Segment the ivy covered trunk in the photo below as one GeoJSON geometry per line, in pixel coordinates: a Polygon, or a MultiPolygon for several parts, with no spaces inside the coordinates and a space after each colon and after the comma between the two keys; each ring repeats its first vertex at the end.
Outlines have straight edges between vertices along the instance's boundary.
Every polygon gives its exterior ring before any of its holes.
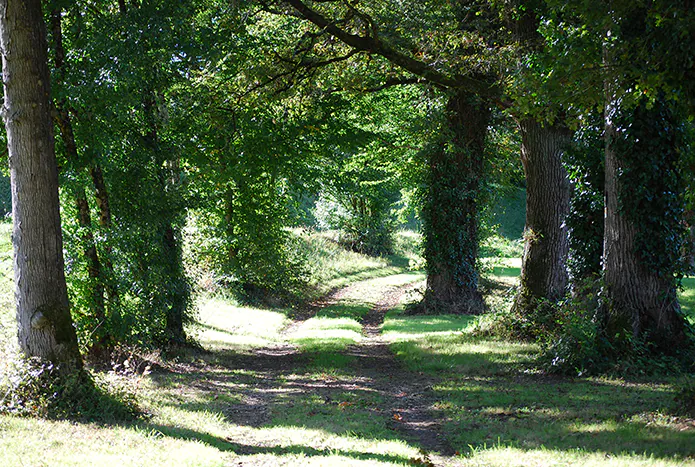
{"type": "Polygon", "coordinates": [[[483,298],[478,289],[479,275],[477,267],[478,247],[478,199],[483,178],[484,149],[490,115],[490,107],[486,101],[462,91],[458,91],[450,96],[446,109],[447,115],[446,141],[430,157],[430,175],[427,200],[423,214],[425,235],[425,255],[428,273],[426,294],[424,303],[425,311],[434,313],[447,312],[478,314],[484,310],[483,298]]]}
{"type": "Polygon", "coordinates": [[[619,345],[632,339],[644,340],[669,353],[679,348],[686,340],[684,321],[676,294],[676,280],[682,235],[681,219],[683,210],[677,166],[679,157],[678,124],[666,100],[659,99],[648,107],[646,102],[640,102],[634,110],[623,109],[610,102],[606,112],[606,139],[605,178],[606,204],[603,265],[606,303],[605,326],[607,338],[619,345]]]}
{"type": "Polygon", "coordinates": [[[565,153],[564,159],[570,173],[572,189],[569,214],[567,220],[569,231],[569,254],[568,265],[574,294],[581,290],[601,276],[602,267],[604,224],[604,214],[605,142],[603,136],[603,114],[595,111],[588,114],[588,124],[578,130],[575,134],[574,140],[565,153]]]}
{"type": "Polygon", "coordinates": [[[569,185],[568,176],[562,162],[562,153],[568,142],[569,131],[562,126],[538,123],[534,118],[525,118],[519,122],[522,137],[521,156],[527,183],[525,242],[521,273],[521,289],[515,300],[514,308],[522,314],[530,311],[541,300],[556,301],[564,295],[568,284],[567,261],[569,246],[566,219],[569,212],[569,185]]]}
{"type": "Polygon", "coordinates": [[[63,247],[59,208],[57,167],[55,158],[50,99],[50,80],[48,66],[46,35],[40,0],[11,1],[1,0],[0,5],[0,43],[2,48],[5,109],[4,117],[7,134],[12,189],[14,262],[19,346],[26,355],[40,357],[63,365],[67,369],[80,369],[82,363],[71,318],[64,272],[63,247]]]}

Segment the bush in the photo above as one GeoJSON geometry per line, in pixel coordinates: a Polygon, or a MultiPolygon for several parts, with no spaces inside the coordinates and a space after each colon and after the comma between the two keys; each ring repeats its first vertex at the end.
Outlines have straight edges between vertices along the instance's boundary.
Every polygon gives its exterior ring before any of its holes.
{"type": "Polygon", "coordinates": [[[508,339],[518,339],[537,342],[541,350],[535,362],[544,372],[577,376],[596,374],[636,375],[679,374],[690,369],[693,361],[693,350],[689,348],[678,349],[667,356],[649,342],[649,335],[637,340],[631,335],[612,336],[608,339],[602,327],[603,307],[610,306],[602,302],[600,295],[601,285],[600,280],[586,280],[575,288],[571,297],[557,303],[538,301],[531,311],[523,314],[513,311],[499,313],[482,320],[474,332],[479,335],[492,335],[508,339]]]}
{"type": "Polygon", "coordinates": [[[318,227],[324,229],[338,229],[340,233],[339,241],[346,248],[356,252],[373,256],[381,256],[393,254],[393,235],[395,228],[395,224],[391,210],[393,202],[392,196],[388,193],[377,192],[364,195],[359,195],[347,193],[333,194],[322,194],[316,204],[314,214],[317,220],[318,227]]]}
{"type": "Polygon", "coordinates": [[[86,370],[66,372],[56,365],[36,358],[27,359],[18,357],[11,365],[0,386],[0,390],[4,395],[0,403],[0,413],[22,416],[89,421],[112,422],[135,420],[141,413],[134,394],[124,384],[107,383],[104,379],[96,380],[86,370]]]}

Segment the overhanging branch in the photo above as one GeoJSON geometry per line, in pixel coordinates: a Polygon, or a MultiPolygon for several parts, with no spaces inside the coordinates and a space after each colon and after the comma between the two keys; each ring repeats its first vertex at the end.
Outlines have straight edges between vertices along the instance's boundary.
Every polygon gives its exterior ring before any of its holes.
{"type": "MultiPolygon", "coordinates": [[[[333,35],[341,41],[357,50],[382,56],[390,62],[415,75],[419,76],[432,83],[449,88],[462,88],[480,96],[496,98],[499,94],[499,90],[496,84],[491,84],[487,81],[460,74],[450,75],[435,69],[429,64],[409,56],[397,50],[390,45],[380,40],[378,36],[372,35],[359,36],[346,31],[337,26],[337,24],[309,7],[301,0],[283,0],[289,5],[295,9],[301,16],[318,27],[333,35]]],[[[375,32],[376,28],[370,17],[371,33],[375,32]]]]}

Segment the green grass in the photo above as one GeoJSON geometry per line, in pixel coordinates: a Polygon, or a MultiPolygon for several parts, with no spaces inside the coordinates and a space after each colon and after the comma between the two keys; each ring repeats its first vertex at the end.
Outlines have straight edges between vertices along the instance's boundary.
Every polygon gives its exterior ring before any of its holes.
{"type": "Polygon", "coordinates": [[[390,259],[385,257],[372,257],[349,251],[339,245],[336,239],[336,233],[331,231],[303,233],[299,230],[294,230],[302,242],[300,255],[305,258],[311,272],[312,284],[319,295],[325,294],[331,290],[345,286],[351,283],[375,277],[383,277],[401,272],[404,260],[398,257],[390,259]]]}
{"type": "Polygon", "coordinates": [[[432,387],[438,401],[436,405],[450,421],[446,431],[451,434],[454,448],[465,454],[470,465],[594,465],[604,461],[612,465],[679,465],[687,457],[692,465],[695,454],[695,423],[668,415],[674,395],[670,380],[647,381],[600,378],[551,378],[526,372],[536,350],[534,345],[479,338],[469,334],[475,318],[451,316],[433,317],[408,317],[396,311],[391,313],[384,325],[384,332],[397,356],[413,371],[427,373],[440,380],[432,387]]]}
{"type": "Polygon", "coordinates": [[[202,300],[198,307],[200,318],[198,325],[193,330],[194,336],[212,350],[223,349],[234,349],[239,350],[267,346],[278,342],[278,333],[290,322],[285,313],[275,310],[265,310],[239,306],[219,298],[207,298],[202,300]],[[260,327],[259,323],[264,323],[260,327]]]}
{"type": "Polygon", "coordinates": [[[289,337],[290,342],[296,344],[303,350],[307,352],[338,352],[350,345],[359,343],[362,339],[362,328],[360,322],[369,311],[382,297],[383,290],[420,281],[425,277],[420,273],[410,272],[383,277],[378,277],[362,281],[349,288],[342,294],[339,303],[329,305],[321,309],[316,316],[301,324],[289,337]]]}
{"type": "MultiPolygon", "coordinates": [[[[353,283],[337,303],[321,310],[316,316],[287,330],[289,311],[240,307],[222,298],[201,300],[196,335],[209,353],[193,351],[179,355],[176,362],[150,375],[128,378],[149,417],[136,423],[117,425],[79,423],[0,416],[0,465],[28,465],[221,466],[236,465],[413,466],[423,457],[418,444],[394,429],[392,414],[382,409],[389,403],[387,395],[370,384],[371,380],[355,371],[355,357],[345,349],[364,340],[359,322],[389,288],[420,281],[424,276],[391,265],[387,259],[353,258],[337,251],[334,261],[348,261],[327,269],[327,284],[353,283]],[[294,346],[301,352],[295,356],[271,352],[266,358],[277,365],[275,372],[252,364],[252,349],[285,349],[294,346]]],[[[446,421],[444,432],[459,455],[451,461],[464,466],[662,466],[695,465],[695,421],[670,415],[674,390],[669,379],[570,378],[542,376],[530,369],[536,346],[474,336],[471,332],[478,318],[467,316],[406,316],[401,305],[389,313],[381,331],[404,369],[429,380],[427,394],[446,421]]],[[[503,296],[516,280],[519,266],[511,248],[504,258],[492,263],[488,272],[495,296],[503,296]]],[[[0,280],[3,308],[0,317],[7,344],[14,337],[11,283],[0,280]]],[[[9,230],[0,231],[0,271],[10,272],[9,230]]],[[[695,279],[687,278],[680,298],[684,309],[693,316],[695,279]]],[[[497,252],[501,251],[510,243],[498,242],[497,252]]]]}

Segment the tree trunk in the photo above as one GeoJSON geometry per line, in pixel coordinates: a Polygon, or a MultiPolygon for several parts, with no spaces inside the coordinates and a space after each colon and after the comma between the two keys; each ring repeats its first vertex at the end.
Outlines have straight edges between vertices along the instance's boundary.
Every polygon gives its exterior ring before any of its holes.
{"type": "Polygon", "coordinates": [[[11,1],[0,0],[0,43],[2,47],[5,106],[4,120],[7,132],[13,203],[13,239],[15,254],[14,262],[19,346],[26,355],[40,357],[63,365],[68,370],[83,367],[71,318],[64,272],[63,248],[58,195],[58,178],[54,147],[50,100],[50,80],[48,67],[46,33],[40,0],[11,1]]]}
{"type": "MultiPolygon", "coordinates": [[[[167,303],[165,331],[168,345],[181,345],[187,342],[184,326],[186,311],[188,304],[189,291],[182,263],[182,254],[180,240],[180,230],[175,224],[174,198],[170,198],[170,205],[164,210],[162,222],[162,253],[165,261],[168,286],[167,291],[167,303]]],[[[147,144],[151,149],[158,172],[158,180],[162,191],[173,197],[176,190],[180,170],[178,159],[166,156],[160,145],[157,123],[157,112],[155,92],[147,91],[143,106],[148,127],[145,137],[147,144]]]]}
{"type": "MultiPolygon", "coordinates": [[[[107,346],[110,339],[105,322],[106,318],[105,290],[102,266],[96,246],[94,236],[90,209],[84,186],[78,186],[75,190],[75,201],[78,212],[78,222],[80,229],[80,238],[82,245],[84,257],[86,261],[89,280],[87,297],[96,325],[97,332],[94,333],[94,343],[89,351],[94,355],[101,355],[107,346]]],[[[65,99],[56,99],[54,118],[60,131],[65,148],[67,158],[77,171],[81,170],[78,151],[71,120],[67,108],[65,99]]],[[[65,55],[62,41],[61,10],[54,10],[51,15],[51,26],[54,42],[54,57],[58,80],[62,81],[64,70],[64,59],[65,55]]]]}
{"type": "Polygon", "coordinates": [[[463,91],[458,91],[450,96],[446,111],[448,124],[446,144],[430,156],[430,176],[428,197],[424,213],[425,235],[425,255],[428,273],[427,288],[424,305],[426,312],[448,312],[476,314],[484,311],[483,299],[478,289],[479,273],[477,268],[478,246],[478,200],[483,174],[484,148],[490,114],[490,108],[488,103],[463,91]]]}
{"type": "Polygon", "coordinates": [[[521,156],[527,183],[525,243],[521,273],[521,289],[515,300],[514,309],[524,314],[532,310],[540,300],[556,301],[564,296],[568,283],[567,260],[569,248],[568,235],[565,221],[569,211],[569,185],[568,176],[562,162],[562,152],[568,141],[568,131],[564,127],[538,123],[535,119],[527,117],[519,122],[522,137],[521,156]]]}
{"type": "Polygon", "coordinates": [[[108,192],[102,169],[99,164],[92,164],[89,169],[90,174],[95,192],[96,203],[99,215],[98,221],[102,230],[106,235],[104,250],[103,267],[106,291],[110,303],[113,307],[113,311],[118,313],[119,307],[120,297],[116,283],[115,271],[112,259],[112,247],[109,241],[108,234],[112,229],[112,217],[108,192]]]}
{"type": "MultiPolygon", "coordinates": [[[[639,122],[648,121],[664,126],[657,131],[627,135],[632,141],[632,150],[639,152],[640,166],[636,168],[628,154],[620,154],[618,141],[625,136],[618,133],[615,119],[621,112],[609,92],[609,102],[606,110],[605,213],[603,270],[605,283],[605,327],[607,338],[619,344],[627,337],[646,339],[663,351],[671,353],[687,341],[684,323],[677,297],[674,273],[679,251],[668,251],[664,238],[659,258],[672,257],[673,261],[661,268],[654,265],[644,248],[639,245],[638,239],[647,222],[656,224],[666,229],[668,225],[679,220],[670,218],[674,213],[664,209],[654,209],[653,203],[669,194],[637,189],[636,185],[626,186],[625,173],[639,171],[644,184],[654,180],[667,179],[671,171],[676,170],[678,150],[674,147],[673,130],[677,125],[673,122],[663,121],[663,102],[655,102],[652,109],[641,108],[642,115],[626,130],[639,132],[642,127],[639,122]],[[645,221],[637,222],[624,206],[627,201],[632,206],[639,206],[645,221]],[[665,153],[672,153],[672,159],[664,164],[665,153]],[[662,149],[655,152],[654,147],[662,149]],[[655,215],[657,219],[647,218],[655,215]],[[650,112],[654,115],[644,115],[650,112]]],[[[665,190],[678,191],[677,187],[669,186],[665,190]]],[[[660,237],[665,237],[668,232],[662,231],[660,237]]]]}
{"type": "MultiPolygon", "coordinates": [[[[101,167],[93,162],[89,162],[89,171],[95,191],[96,202],[99,213],[99,223],[103,230],[107,231],[111,229],[111,214],[109,204],[108,194],[101,167]]],[[[66,99],[62,99],[56,102],[56,120],[66,147],[67,156],[79,170],[79,156],[68,106],[66,99]]],[[[104,250],[106,254],[101,262],[97,256],[88,260],[95,266],[99,262],[98,270],[101,278],[100,283],[101,293],[103,302],[103,288],[107,292],[110,302],[117,305],[118,301],[118,295],[113,276],[113,265],[111,259],[111,248],[107,241],[104,250]]],[[[51,24],[54,41],[55,65],[59,80],[63,81],[65,72],[65,53],[63,45],[62,24],[62,10],[58,9],[52,12],[51,19],[51,24]]],[[[81,227],[88,228],[92,238],[91,242],[95,247],[92,254],[98,255],[93,237],[90,214],[90,226],[80,223],[81,227]]],[[[87,202],[86,193],[83,200],[77,200],[78,206],[87,202]]],[[[86,243],[91,241],[85,238],[86,243]]]]}

